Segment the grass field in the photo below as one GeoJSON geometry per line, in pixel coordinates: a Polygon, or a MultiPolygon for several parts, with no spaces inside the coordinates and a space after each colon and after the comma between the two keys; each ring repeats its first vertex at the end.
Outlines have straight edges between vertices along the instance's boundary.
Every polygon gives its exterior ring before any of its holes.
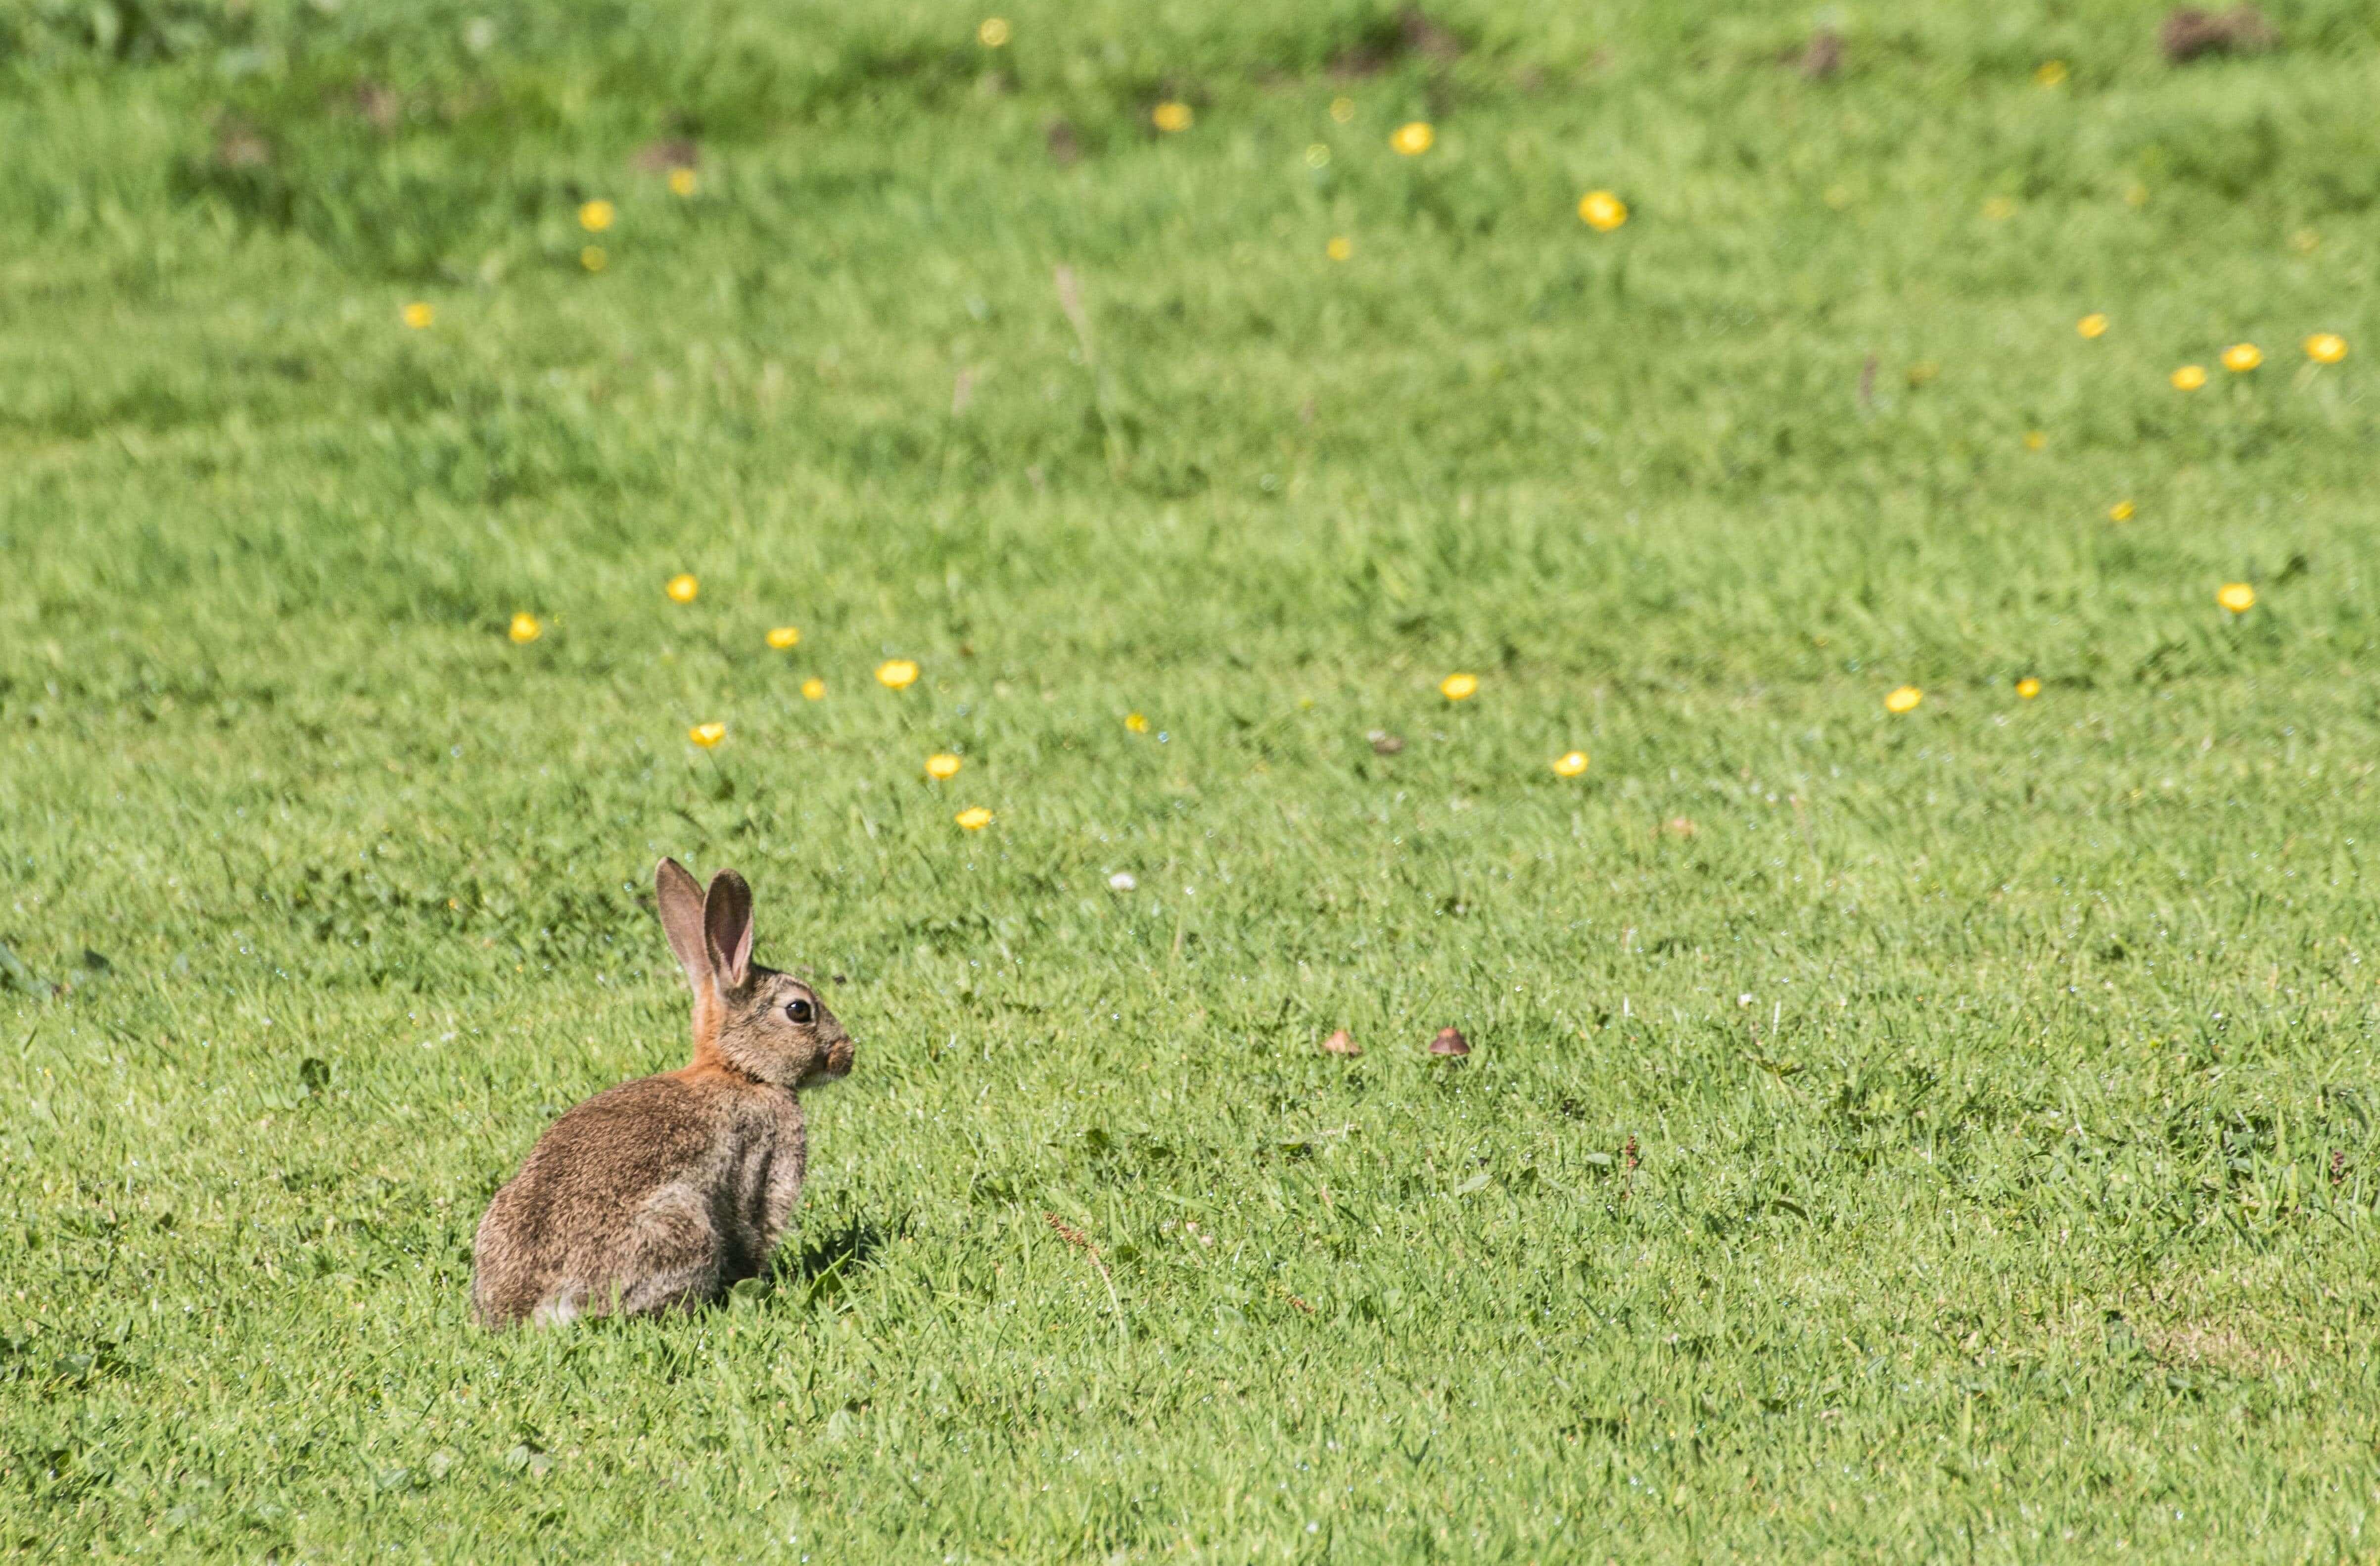
{"type": "Polygon", "coordinates": [[[2277,51],[2168,66],[2143,4],[1804,7],[1437,0],[1425,25],[1380,0],[1014,3],[998,48],[958,4],[29,0],[0,34],[0,1539],[31,1557],[934,1560],[2335,1559],[2380,1551],[2375,936],[2380,568],[2372,544],[2380,18],[2349,0],[2276,0],[2277,51]],[[706,1317],[489,1336],[468,1320],[469,1234],[489,1196],[563,1108],[685,1058],[683,987],[649,906],[662,854],[752,878],[764,959],[815,974],[860,1044],[852,1079],[811,1100],[812,1184],[773,1276],[706,1317]],[[1840,29],[1840,69],[1804,70],[1816,26],[1840,29]],[[1576,214],[1598,188],[1629,208],[1608,233],[1576,214]]]}

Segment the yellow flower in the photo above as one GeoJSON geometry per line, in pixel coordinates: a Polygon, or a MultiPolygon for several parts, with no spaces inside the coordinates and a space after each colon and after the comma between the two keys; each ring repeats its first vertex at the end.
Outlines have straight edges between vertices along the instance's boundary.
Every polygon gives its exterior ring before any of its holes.
{"type": "Polygon", "coordinates": [[[913,661],[903,659],[893,659],[880,664],[875,672],[875,677],[883,686],[896,691],[905,689],[916,682],[919,674],[919,666],[913,661]]]}
{"type": "Polygon", "coordinates": [[[2040,65],[2033,75],[2036,84],[2046,89],[2054,88],[2062,84],[2068,78],[2069,68],[2063,60],[2050,59],[2040,65]]]}
{"type": "Polygon", "coordinates": [[[773,628],[766,633],[765,641],[771,649],[780,650],[789,649],[799,644],[801,633],[796,626],[785,625],[773,628]]]}
{"type": "Polygon", "coordinates": [[[2086,339],[2095,339],[2103,335],[2108,328],[2109,322],[2108,317],[2104,312],[2093,312],[2083,316],[2078,321],[2076,328],[2079,334],[2086,339]]]}
{"type": "Polygon", "coordinates": [[[1428,122],[1414,121],[1400,127],[1390,137],[1390,145],[1394,151],[1404,156],[1417,156],[1429,151],[1434,143],[1435,134],[1433,127],[1428,122]]]}
{"type": "Polygon", "coordinates": [[[1355,105],[1351,98],[1341,96],[1334,99],[1330,106],[1330,115],[1334,121],[1342,125],[1351,122],[1355,111],[1355,105]]]}
{"type": "Polygon", "coordinates": [[[2016,693],[2022,699],[2032,700],[2037,697],[2042,687],[2042,682],[2036,677],[2027,676],[2017,680],[2015,686],[2016,693]]]}
{"type": "Polygon", "coordinates": [[[1439,687],[1443,697],[1450,701],[1464,700],[1475,694],[1479,686],[1478,676],[1466,673],[1456,673],[1446,677],[1439,687]]]}
{"type": "Polygon", "coordinates": [[[2236,582],[2224,585],[2218,591],[2216,599],[2219,605],[2235,615],[2243,613],[2254,606],[2256,600],[2255,590],[2248,584],[2236,582]]]}
{"type": "Polygon", "coordinates": [[[1011,24],[1006,18],[996,16],[985,18],[979,25],[976,35],[983,47],[996,49],[1003,46],[1010,42],[1012,35],[1011,24]]]}
{"type": "Polygon", "coordinates": [[[1888,711],[1896,714],[1904,714],[1914,710],[1923,700],[1923,693],[1920,688],[1913,686],[1904,685],[1890,691],[1884,698],[1884,704],[1888,711]]]}
{"type": "Polygon", "coordinates": [[[953,776],[961,770],[964,763],[959,756],[946,752],[937,752],[928,757],[924,763],[924,771],[929,777],[938,781],[945,781],[953,776]]]}
{"type": "Polygon", "coordinates": [[[583,228],[591,233],[602,233],[612,226],[615,218],[615,208],[610,200],[598,199],[587,201],[579,209],[578,217],[583,228]]]}
{"type": "Polygon", "coordinates": [[[536,615],[523,610],[513,616],[508,628],[509,638],[515,643],[524,645],[537,640],[541,636],[542,626],[536,615]]]}
{"type": "Polygon", "coordinates": [[[1352,241],[1344,236],[1331,237],[1326,247],[1326,253],[1332,261],[1345,262],[1352,255],[1352,241]]]}
{"type": "Polygon", "coordinates": [[[2317,363],[2328,365],[2339,362],[2347,356],[2349,349],[2347,341],[2338,334],[2325,332],[2313,334],[2306,338],[2303,345],[2304,351],[2309,358],[2317,363]]]}
{"type": "Polygon", "coordinates": [[[693,575],[682,573],[668,579],[664,589],[665,594],[674,602],[685,604],[694,601],[698,592],[698,582],[693,575]]]}
{"type": "Polygon", "coordinates": [[[1609,189],[1596,189],[1585,193],[1579,201],[1577,211],[1581,220],[1597,232],[1609,233],[1622,225],[1628,220],[1629,211],[1625,202],[1609,189]]]}
{"type": "Polygon", "coordinates": [[[1584,751],[1572,750],[1557,759],[1551,763],[1552,769],[1560,777],[1573,778],[1583,775],[1589,768],[1589,757],[1584,751]]]}
{"type": "Polygon", "coordinates": [[[2028,431],[2023,437],[2023,444],[2028,451],[2037,452],[2045,449],[2046,443],[2046,432],[2036,430],[2028,431]]]}
{"type": "Polygon", "coordinates": [[[1995,196],[1986,200],[1983,207],[1983,215],[1988,220],[1996,222],[2004,221],[2013,216],[2017,209],[2017,204],[2014,199],[2005,196],[1995,196]]]}
{"type": "Polygon", "coordinates": [[[820,677],[812,676],[804,680],[800,687],[801,693],[806,699],[816,701],[823,698],[828,691],[825,683],[820,677]]]}
{"type": "Polygon", "coordinates": [[[672,168],[667,176],[667,185],[672,193],[682,198],[690,197],[696,192],[698,185],[698,178],[695,170],[686,167],[672,168]]]}
{"type": "Polygon", "coordinates": [[[1127,714],[1123,721],[1128,731],[1135,734],[1147,733],[1150,726],[1148,718],[1141,712],[1134,711],[1127,714]]]}
{"type": "Polygon", "coordinates": [[[435,315],[434,307],[428,302],[416,301],[404,305],[401,313],[403,322],[408,329],[419,330],[426,329],[432,324],[435,315]]]}
{"type": "Polygon", "coordinates": [[[688,737],[697,746],[708,749],[715,747],[722,741],[726,734],[726,725],[722,722],[713,721],[697,724],[689,730],[688,737]]]}
{"type": "Polygon", "coordinates": [[[2177,390],[2192,391],[2204,387],[2208,376],[2204,367],[2196,364],[2187,364],[2175,370],[2169,377],[2170,382],[2177,390]]]}
{"type": "Polygon", "coordinates": [[[979,831],[990,825],[993,819],[993,814],[989,808],[978,806],[969,807],[957,813],[954,819],[959,826],[970,832],[979,831]]]}
{"type": "Polygon", "coordinates": [[[1194,113],[1188,104],[1176,101],[1169,101],[1159,103],[1151,112],[1151,122],[1160,132],[1174,133],[1185,130],[1193,124],[1194,113]]]}
{"type": "Polygon", "coordinates": [[[2227,370],[2236,373],[2243,373],[2253,370],[2261,364],[2263,357],[2260,349],[2252,343],[2240,343],[2228,347],[2221,356],[2221,362],[2227,370]]]}
{"type": "Polygon", "coordinates": [[[2120,500],[2109,507],[2107,514],[2110,520],[2120,523],[2130,520],[2136,513],[2136,506],[2133,501],[2128,498],[2120,500]]]}

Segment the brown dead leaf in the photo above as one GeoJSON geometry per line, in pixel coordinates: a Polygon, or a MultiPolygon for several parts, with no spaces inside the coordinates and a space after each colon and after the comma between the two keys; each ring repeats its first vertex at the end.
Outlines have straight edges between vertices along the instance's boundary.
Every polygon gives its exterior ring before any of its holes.
{"type": "Polygon", "coordinates": [[[696,168],[699,162],[699,147],[693,140],[674,136],[655,140],[639,149],[633,159],[633,165],[641,172],[666,173],[673,170],[696,168]]]}
{"type": "Polygon", "coordinates": [[[2242,4],[2224,12],[2212,12],[2195,7],[2178,7],[2168,15],[2159,29],[2159,47],[2169,64],[2180,65],[2205,55],[2260,53],[2277,47],[2280,40],[2275,29],[2255,6],[2242,4]]]}
{"type": "Polygon", "coordinates": [[[402,101],[395,91],[380,84],[367,81],[358,84],[355,90],[353,103],[354,110],[378,131],[386,134],[395,129],[402,115],[402,101]]]}
{"type": "Polygon", "coordinates": [[[1822,28],[1814,31],[1799,57],[1797,69],[1805,79],[1815,81],[1829,79],[1839,73],[1842,67],[1844,44],[1841,35],[1831,29],[1822,28]]]}
{"type": "Polygon", "coordinates": [[[243,123],[233,122],[225,125],[219,133],[214,151],[215,161],[221,167],[231,170],[246,170],[267,167],[273,162],[274,151],[270,140],[260,131],[243,123]]]}
{"type": "Polygon", "coordinates": [[[1373,28],[1363,40],[1334,55],[1327,68],[1342,79],[1378,76],[1408,55],[1418,55],[1440,67],[1452,63],[1465,53],[1462,38],[1427,16],[1418,6],[1409,5],[1399,13],[1391,28],[1373,28]]]}

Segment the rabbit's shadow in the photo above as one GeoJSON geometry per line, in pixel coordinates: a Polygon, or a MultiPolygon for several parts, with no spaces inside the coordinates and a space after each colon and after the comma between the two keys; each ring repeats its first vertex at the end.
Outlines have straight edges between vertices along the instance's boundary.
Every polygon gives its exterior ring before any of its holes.
{"type": "Polygon", "coordinates": [[[770,1269],[757,1281],[759,1294],[787,1297],[809,1305],[833,1300],[850,1289],[897,1232],[855,1213],[832,1227],[804,1235],[799,1247],[781,1246],[770,1269]]]}

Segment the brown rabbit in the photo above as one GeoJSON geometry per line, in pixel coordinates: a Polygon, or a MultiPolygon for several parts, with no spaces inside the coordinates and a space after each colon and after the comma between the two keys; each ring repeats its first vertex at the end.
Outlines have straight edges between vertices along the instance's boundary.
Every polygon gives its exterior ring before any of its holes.
{"type": "Polygon", "coordinates": [[[746,880],[733,869],[717,872],[706,895],[682,865],[664,857],[655,870],[661,922],[693,990],[693,1062],[683,1069],[619,1085],[574,1108],[540,1138],[516,1177],[497,1192],[475,1235],[473,1300],[478,1317],[488,1327],[565,1322],[582,1314],[652,1314],[707,1304],[765,1267],[798,1197],[806,1165],[805,1123],[795,1090],[843,1077],[854,1063],[852,1040],[808,985],[752,963],[752,897],[746,880]]]}

